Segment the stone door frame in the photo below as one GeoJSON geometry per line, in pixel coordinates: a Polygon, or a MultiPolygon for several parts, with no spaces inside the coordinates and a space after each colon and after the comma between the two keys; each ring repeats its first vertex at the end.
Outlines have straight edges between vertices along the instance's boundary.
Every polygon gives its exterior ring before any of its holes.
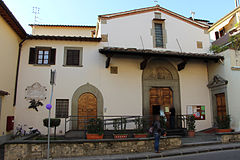
{"type": "MultiPolygon", "coordinates": [[[[103,98],[102,94],[99,89],[92,85],[88,83],[87,84],[80,86],[74,93],[72,97],[72,105],[71,116],[78,116],[78,100],[82,94],[86,93],[90,93],[94,95],[97,99],[97,116],[103,116],[103,98]]],[[[72,130],[78,130],[78,122],[76,117],[71,117],[72,123],[71,122],[72,128],[71,126],[72,130]]]]}
{"type": "Polygon", "coordinates": [[[212,78],[212,79],[207,86],[209,88],[212,102],[212,119],[213,127],[217,126],[216,125],[217,109],[217,103],[216,96],[214,95],[218,94],[223,93],[225,94],[226,112],[227,116],[229,113],[228,101],[227,88],[228,81],[221,77],[222,76],[216,75],[212,78]]]}
{"type": "Polygon", "coordinates": [[[176,115],[179,114],[181,114],[181,108],[180,89],[180,85],[178,72],[176,68],[166,59],[152,59],[147,65],[147,66],[144,70],[142,76],[142,84],[143,92],[142,90],[143,96],[143,105],[142,107],[143,111],[143,115],[145,116],[149,115],[150,103],[150,94],[149,92],[152,87],[157,87],[161,88],[163,87],[167,87],[171,89],[173,93],[173,106],[175,107],[176,115]],[[172,77],[172,79],[147,79],[149,78],[145,76],[147,76],[153,71],[150,69],[154,67],[162,67],[164,68],[171,73],[172,77]]]}

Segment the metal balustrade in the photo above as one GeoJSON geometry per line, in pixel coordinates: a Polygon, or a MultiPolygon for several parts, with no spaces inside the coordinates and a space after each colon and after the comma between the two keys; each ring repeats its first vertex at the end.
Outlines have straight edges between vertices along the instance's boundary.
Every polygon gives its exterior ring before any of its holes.
{"type": "MultiPolygon", "coordinates": [[[[148,129],[152,124],[153,120],[153,116],[149,115],[145,116],[137,116],[116,115],[112,116],[70,116],[65,118],[65,133],[72,130],[76,130],[87,131],[87,125],[89,124],[89,120],[93,118],[96,119],[98,118],[102,120],[103,124],[103,127],[104,131],[108,131],[109,130],[113,131],[114,129],[113,125],[117,122],[119,126],[119,131],[130,130],[136,130],[137,128],[135,122],[140,119],[141,120],[142,118],[143,122],[143,129],[147,131],[148,129]],[[75,124],[75,129],[73,126],[74,122],[75,124]]],[[[180,129],[187,128],[186,119],[187,119],[187,115],[176,115],[175,120],[175,128],[180,129]]]]}

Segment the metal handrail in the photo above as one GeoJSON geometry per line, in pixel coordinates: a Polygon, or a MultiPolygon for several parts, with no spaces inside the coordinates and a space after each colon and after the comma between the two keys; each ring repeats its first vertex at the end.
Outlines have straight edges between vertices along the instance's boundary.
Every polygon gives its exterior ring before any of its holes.
{"type": "MultiPolygon", "coordinates": [[[[81,129],[86,131],[87,128],[86,128],[90,118],[101,118],[103,121],[104,126],[104,130],[109,130],[109,128],[111,128],[113,129],[112,125],[114,124],[113,120],[118,120],[121,122],[121,126],[120,127],[122,131],[124,128],[123,119],[127,120],[126,121],[127,128],[136,129],[135,122],[136,119],[140,118],[144,119],[144,129],[146,130],[152,123],[152,115],[139,116],[121,115],[116,115],[110,116],[112,115],[100,116],[80,116],[72,115],[65,118],[65,133],[69,130],[71,130],[69,125],[69,129],[67,129],[67,125],[71,123],[69,122],[78,122],[78,126],[79,128],[79,123],[83,125],[82,126],[83,129],[81,129]]],[[[175,122],[176,126],[174,127],[179,128],[186,128],[187,126],[186,122],[187,116],[188,115],[176,115],[175,122]]]]}

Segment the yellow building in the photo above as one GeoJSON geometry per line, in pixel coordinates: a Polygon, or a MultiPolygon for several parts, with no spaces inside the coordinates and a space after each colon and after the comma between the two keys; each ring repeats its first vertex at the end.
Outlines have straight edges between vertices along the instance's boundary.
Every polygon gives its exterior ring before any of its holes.
{"type": "Polygon", "coordinates": [[[11,123],[13,119],[15,109],[14,105],[15,97],[15,90],[16,86],[15,85],[17,74],[18,59],[19,55],[18,55],[22,40],[26,37],[26,32],[19,23],[11,12],[7,7],[2,0],[0,0],[0,49],[1,47],[0,54],[0,143],[9,138],[10,133],[12,132],[11,123]]]}

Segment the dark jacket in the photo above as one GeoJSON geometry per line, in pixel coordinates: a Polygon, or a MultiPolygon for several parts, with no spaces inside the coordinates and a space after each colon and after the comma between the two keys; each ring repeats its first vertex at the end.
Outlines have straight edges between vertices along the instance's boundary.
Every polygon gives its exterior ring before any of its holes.
{"type": "Polygon", "coordinates": [[[156,120],[155,122],[154,120],[153,127],[153,133],[161,133],[161,127],[160,122],[156,120]]]}

